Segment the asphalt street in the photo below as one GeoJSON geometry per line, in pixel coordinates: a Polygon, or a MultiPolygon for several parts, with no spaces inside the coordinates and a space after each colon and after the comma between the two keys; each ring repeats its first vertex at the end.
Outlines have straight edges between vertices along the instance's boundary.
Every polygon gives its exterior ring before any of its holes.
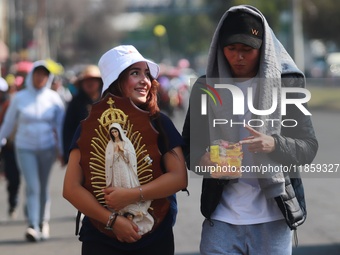
{"type": "MultiPolygon", "coordinates": [[[[57,255],[80,254],[81,245],[74,234],[76,210],[64,199],[61,194],[63,179],[65,170],[55,163],[51,178],[52,212],[50,225],[51,229],[51,239],[40,243],[27,243],[24,238],[26,225],[23,214],[24,195],[24,185],[22,185],[20,193],[20,203],[17,220],[7,220],[6,183],[4,179],[0,179],[0,255],[57,255]]],[[[298,230],[299,247],[293,249],[293,255],[340,255],[340,223],[339,219],[340,211],[339,195],[340,193],[339,176],[331,173],[320,175],[304,175],[304,181],[308,212],[307,221],[298,230]]],[[[199,211],[199,202],[201,181],[199,177],[189,174],[189,185],[190,197],[184,192],[178,193],[178,199],[179,211],[176,225],[174,229],[177,255],[198,255],[201,226],[203,219],[199,211]]],[[[320,146],[318,154],[314,162],[316,164],[340,164],[340,158],[338,145],[340,140],[339,130],[340,120],[338,113],[324,112],[313,112],[313,121],[320,146]]],[[[181,131],[184,118],[183,113],[176,113],[173,121],[181,131]]]]}

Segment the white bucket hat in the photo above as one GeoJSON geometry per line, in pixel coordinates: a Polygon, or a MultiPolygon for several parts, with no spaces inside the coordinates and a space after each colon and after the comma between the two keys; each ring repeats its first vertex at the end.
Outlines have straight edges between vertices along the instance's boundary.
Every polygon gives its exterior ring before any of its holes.
{"type": "Polygon", "coordinates": [[[155,63],[151,61],[144,58],[137,50],[134,46],[130,45],[122,45],[111,49],[104,54],[100,59],[98,63],[99,68],[102,76],[103,84],[102,93],[115,81],[124,70],[133,64],[140,62],[146,62],[149,68],[151,76],[154,78],[157,78],[159,73],[159,66],[155,63]]]}

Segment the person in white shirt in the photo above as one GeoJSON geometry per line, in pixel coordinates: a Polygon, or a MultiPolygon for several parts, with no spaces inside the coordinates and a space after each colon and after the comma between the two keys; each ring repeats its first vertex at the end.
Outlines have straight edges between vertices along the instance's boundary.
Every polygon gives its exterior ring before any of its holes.
{"type": "Polygon", "coordinates": [[[57,155],[61,157],[63,153],[62,149],[61,134],[64,111],[64,105],[59,95],[50,89],[53,78],[53,74],[49,71],[48,66],[45,61],[36,61],[31,72],[27,76],[25,84],[26,87],[15,95],[11,101],[5,116],[3,124],[0,130],[0,141],[8,137],[16,127],[16,131],[14,143],[18,165],[26,183],[26,203],[28,226],[26,233],[26,237],[28,241],[36,241],[49,238],[49,227],[48,223],[50,214],[49,179],[51,169],[57,155]]]}

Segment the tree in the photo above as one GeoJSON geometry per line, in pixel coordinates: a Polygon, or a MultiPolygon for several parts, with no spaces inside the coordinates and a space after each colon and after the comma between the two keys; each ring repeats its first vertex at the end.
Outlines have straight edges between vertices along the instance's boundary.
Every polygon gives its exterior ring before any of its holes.
{"type": "Polygon", "coordinates": [[[303,14],[304,22],[304,27],[305,35],[309,38],[313,38],[322,39],[325,41],[332,41],[336,43],[336,44],[340,44],[340,34],[336,31],[340,26],[340,21],[339,16],[340,10],[340,6],[338,1],[330,0],[305,0],[303,3],[304,16],[303,14]]]}
{"type": "Polygon", "coordinates": [[[97,62],[99,56],[116,42],[120,40],[121,35],[115,31],[111,19],[115,15],[124,10],[124,2],[116,0],[60,0],[56,1],[48,0],[14,0],[10,7],[15,8],[16,17],[11,17],[12,21],[10,29],[16,41],[16,45],[12,47],[13,52],[26,49],[31,49],[31,60],[36,60],[36,58],[51,57],[64,64],[72,64],[83,61],[90,62],[97,62]]]}
{"type": "MultiPolygon", "coordinates": [[[[172,59],[175,61],[181,58],[187,58],[192,61],[196,56],[201,54],[206,56],[210,45],[213,34],[221,17],[227,9],[234,5],[245,4],[250,4],[260,9],[265,14],[268,21],[273,28],[280,29],[280,22],[279,18],[281,10],[289,8],[286,0],[280,0],[270,1],[266,0],[260,1],[252,0],[248,1],[236,0],[231,1],[221,0],[202,0],[201,6],[195,9],[189,6],[177,8],[168,10],[157,15],[149,16],[142,25],[143,29],[130,33],[125,40],[133,42],[137,44],[142,40],[146,40],[145,38],[149,38],[147,41],[150,47],[144,43],[141,47],[145,49],[147,55],[152,56],[155,60],[159,60],[160,52],[154,51],[161,48],[157,45],[157,40],[161,40],[162,38],[156,38],[152,33],[154,26],[161,24],[166,27],[167,32],[168,42],[171,52],[172,59]]],[[[162,44],[167,43],[163,38],[162,44]]]]}
{"type": "MultiPolygon", "coordinates": [[[[151,29],[158,24],[162,24],[166,28],[167,32],[168,42],[171,49],[171,53],[173,60],[177,60],[181,58],[187,58],[191,59],[199,52],[207,50],[209,46],[212,37],[213,29],[212,24],[208,17],[205,13],[199,13],[195,14],[173,15],[163,15],[149,22],[149,28],[151,29]]],[[[152,33],[152,37],[156,42],[158,39],[152,33]]]]}
{"type": "Polygon", "coordinates": [[[77,61],[96,62],[101,54],[120,39],[120,34],[115,31],[111,21],[112,16],[122,11],[124,8],[122,1],[114,0],[110,1],[100,0],[60,0],[56,1],[53,1],[49,7],[50,15],[50,22],[56,21],[59,25],[54,33],[57,34],[57,50],[58,54],[57,58],[63,62],[72,62],[77,61]]]}
{"type": "Polygon", "coordinates": [[[226,10],[233,6],[240,5],[250,5],[255,7],[259,9],[263,13],[271,27],[275,30],[275,29],[279,28],[280,24],[279,18],[282,11],[290,8],[290,2],[286,0],[274,0],[270,1],[266,0],[216,0],[212,3],[208,0],[204,0],[206,6],[212,5],[212,9],[209,15],[211,19],[216,25],[226,10]]]}

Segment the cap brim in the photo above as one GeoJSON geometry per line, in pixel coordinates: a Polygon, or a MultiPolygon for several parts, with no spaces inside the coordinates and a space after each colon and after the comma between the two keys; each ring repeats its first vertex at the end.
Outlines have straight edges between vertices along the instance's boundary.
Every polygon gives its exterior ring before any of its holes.
{"type": "Polygon", "coordinates": [[[52,73],[51,72],[45,65],[39,65],[33,68],[33,72],[37,70],[38,69],[43,69],[47,71],[48,73],[52,73]]]}
{"type": "Polygon", "coordinates": [[[262,40],[258,38],[253,37],[248,35],[241,34],[237,34],[235,35],[229,36],[224,42],[224,47],[229,45],[237,43],[241,43],[249,46],[255,49],[259,49],[260,48],[262,44],[262,40]]]}

